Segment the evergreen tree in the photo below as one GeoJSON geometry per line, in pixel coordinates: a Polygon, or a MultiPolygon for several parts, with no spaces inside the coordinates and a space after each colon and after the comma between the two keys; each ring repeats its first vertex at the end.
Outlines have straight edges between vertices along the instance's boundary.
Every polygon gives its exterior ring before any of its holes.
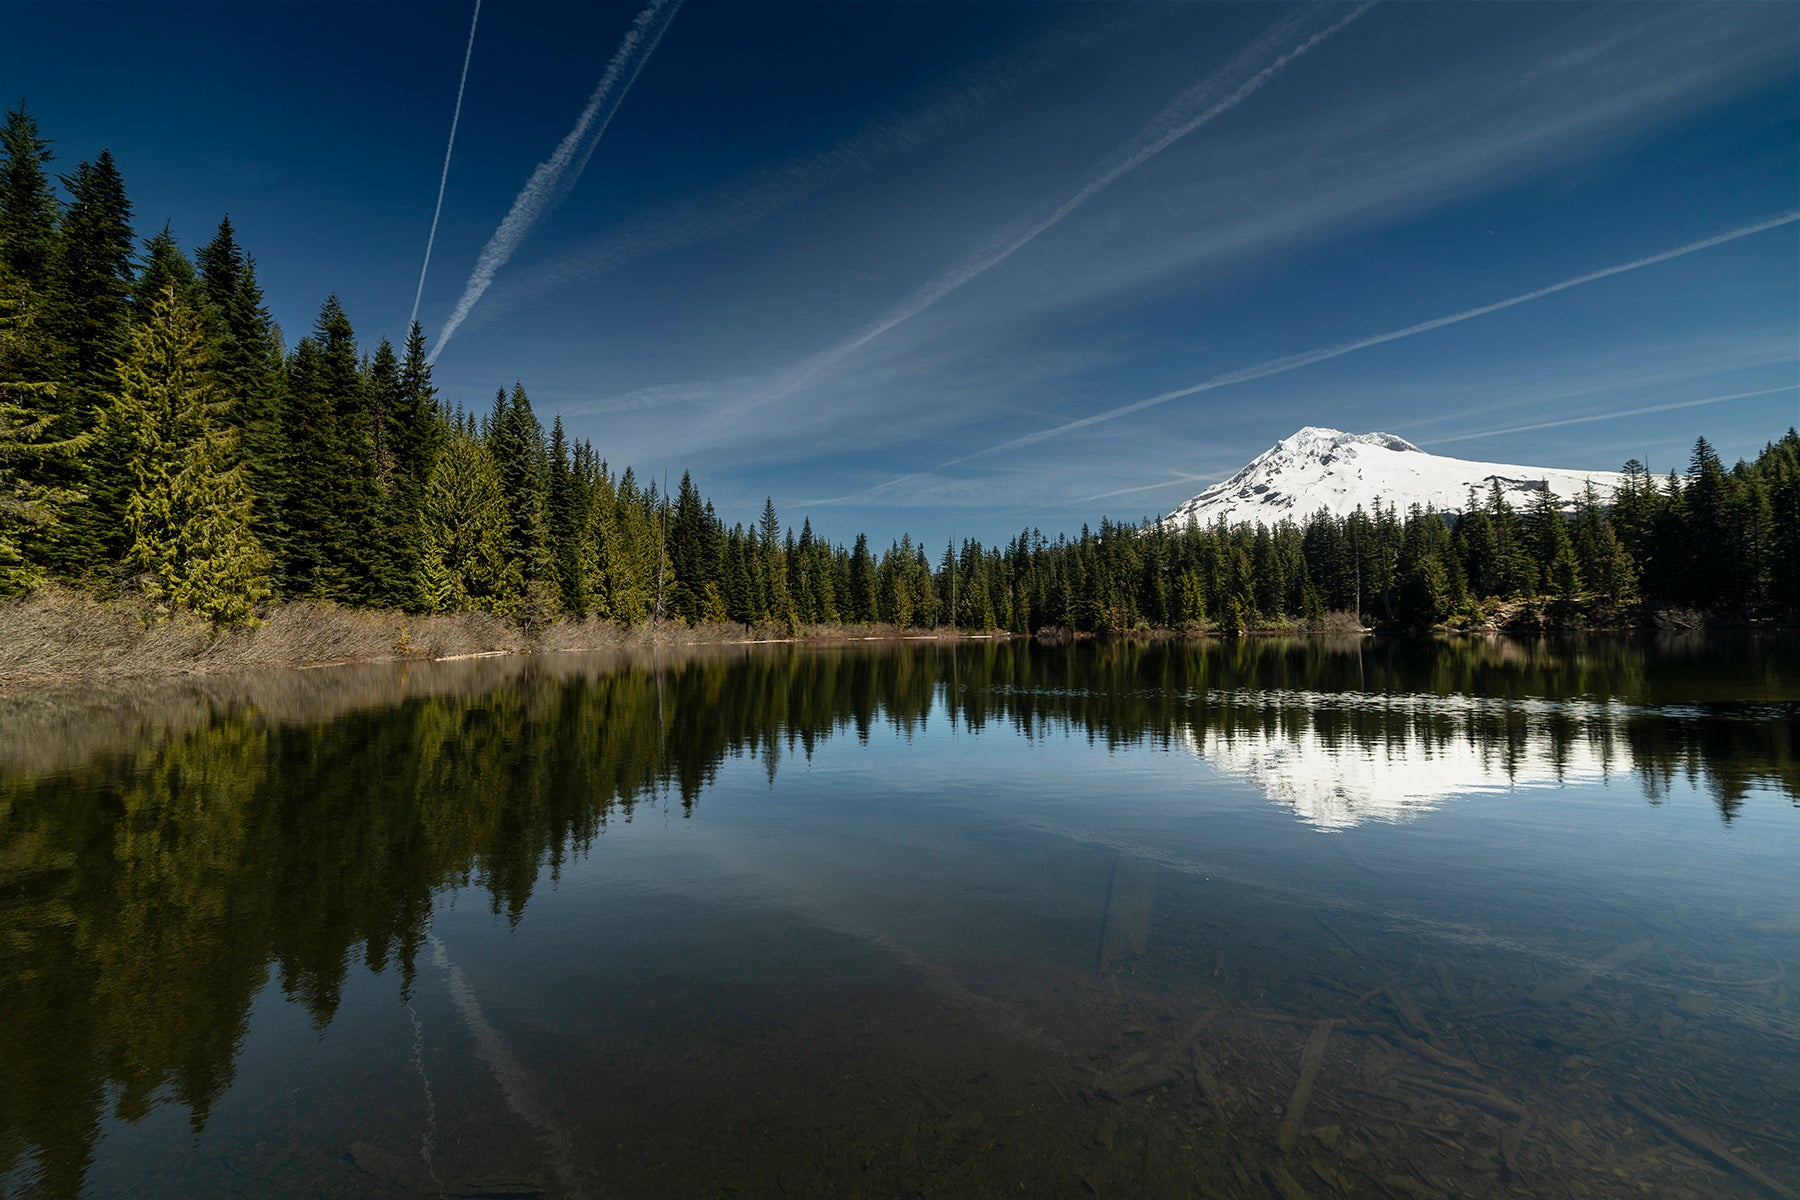
{"type": "Polygon", "coordinates": [[[46,565],[56,560],[59,545],[71,535],[71,510],[86,497],[67,482],[78,477],[78,456],[92,445],[91,433],[57,437],[58,418],[57,383],[42,374],[49,355],[43,348],[42,315],[28,284],[0,259],[0,595],[11,595],[37,584],[44,576],[46,565]]]}
{"type": "Polygon", "coordinates": [[[590,578],[580,544],[585,534],[586,494],[587,482],[578,460],[571,457],[561,419],[559,414],[554,420],[549,455],[548,535],[550,543],[554,578],[562,610],[572,616],[584,616],[590,608],[590,578]]]}
{"type": "Polygon", "coordinates": [[[719,557],[714,548],[714,538],[720,533],[707,518],[704,502],[689,473],[683,472],[673,509],[669,516],[667,535],[668,556],[677,581],[672,587],[665,583],[669,616],[692,623],[702,619],[707,600],[705,585],[711,575],[708,567],[719,557]]]}
{"type": "Polygon", "coordinates": [[[497,392],[487,431],[487,446],[498,470],[507,507],[506,551],[515,562],[526,585],[552,586],[551,549],[549,531],[549,458],[542,427],[521,384],[516,382],[510,394],[503,388],[497,392]]]}
{"type": "Polygon", "coordinates": [[[141,267],[132,283],[130,292],[132,319],[139,324],[151,319],[152,311],[166,291],[173,290],[184,305],[198,309],[206,303],[197,271],[192,263],[182,251],[168,224],[160,232],[145,242],[141,267]]]}
{"type": "Polygon", "coordinates": [[[1791,427],[1779,441],[1770,444],[1759,458],[1759,464],[1765,483],[1770,511],[1768,556],[1769,568],[1769,594],[1777,610],[1792,614],[1800,611],[1800,433],[1791,427]]]}
{"type": "Polygon", "coordinates": [[[282,399],[282,423],[285,442],[283,483],[288,509],[280,573],[283,585],[292,594],[349,603],[367,603],[373,596],[371,550],[363,538],[374,523],[373,448],[365,384],[354,331],[335,294],[325,302],[312,335],[300,341],[289,363],[282,399]]]}
{"type": "MultiPolygon", "coordinates": [[[[93,163],[82,163],[61,181],[71,197],[58,230],[45,297],[46,326],[57,355],[50,374],[59,380],[53,440],[61,441],[97,430],[112,385],[114,364],[121,357],[129,327],[134,241],[123,182],[109,152],[103,151],[93,163]]],[[[122,510],[127,484],[120,448],[102,436],[75,466],[47,482],[61,490],[85,492],[89,501],[74,512],[69,535],[54,546],[56,572],[71,579],[106,571],[123,548],[122,510]]]]}
{"type": "Polygon", "coordinates": [[[850,556],[848,587],[850,606],[846,619],[853,623],[864,624],[875,622],[878,618],[874,561],[870,554],[866,535],[859,533],[850,556]]]}
{"type": "Polygon", "coordinates": [[[518,562],[507,554],[508,513],[499,470],[473,429],[465,424],[452,431],[429,475],[422,499],[419,530],[420,550],[417,574],[417,606],[427,612],[484,611],[504,615],[514,612],[521,600],[523,582],[518,562]]]}
{"type": "Polygon", "coordinates": [[[283,350],[279,334],[264,303],[253,261],[239,248],[229,217],[222,218],[214,236],[196,255],[199,278],[207,298],[218,352],[217,376],[230,401],[241,436],[241,452],[255,499],[257,526],[266,545],[278,553],[283,545],[286,513],[283,463],[285,453],[280,392],[283,374],[283,350]]]}
{"type": "Polygon", "coordinates": [[[780,622],[792,622],[795,618],[787,579],[786,560],[781,541],[781,527],[771,497],[766,497],[764,510],[758,526],[761,569],[765,582],[767,598],[764,608],[765,618],[780,622]]]}
{"type": "Polygon", "coordinates": [[[208,345],[201,316],[170,285],[151,306],[146,321],[134,331],[128,354],[117,369],[117,387],[107,419],[127,444],[132,487],[125,512],[128,566],[143,572],[143,592],[153,599],[201,613],[223,624],[251,620],[256,605],[269,594],[268,557],[253,532],[251,502],[223,398],[212,375],[213,348],[208,345]]]}
{"type": "Polygon", "coordinates": [[[35,290],[45,286],[55,246],[55,232],[60,210],[45,170],[53,160],[48,139],[41,137],[35,120],[22,104],[9,111],[0,130],[0,260],[18,278],[35,290]]]}
{"type": "Polygon", "coordinates": [[[368,431],[367,460],[358,474],[364,476],[371,509],[370,519],[357,538],[367,564],[366,602],[392,607],[406,606],[413,595],[417,550],[414,512],[409,509],[402,479],[412,473],[398,461],[394,441],[404,401],[400,362],[390,342],[384,336],[363,368],[363,393],[366,398],[368,431]]]}
{"type": "Polygon", "coordinates": [[[61,180],[70,197],[59,231],[53,265],[53,329],[68,354],[69,378],[86,391],[81,398],[92,404],[110,380],[112,368],[126,341],[134,263],[131,209],[121,177],[109,151],[103,151],[93,163],[83,163],[61,180]]]}

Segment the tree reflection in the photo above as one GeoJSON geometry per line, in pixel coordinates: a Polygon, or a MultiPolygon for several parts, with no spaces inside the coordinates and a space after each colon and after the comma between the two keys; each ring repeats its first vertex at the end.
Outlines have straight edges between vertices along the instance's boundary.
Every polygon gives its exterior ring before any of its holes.
{"type": "Polygon", "coordinates": [[[478,889],[508,921],[521,921],[535,888],[648,800],[674,801],[690,817],[729,759],[756,759],[769,775],[843,731],[866,741],[882,725],[908,740],[945,718],[970,731],[1007,727],[1028,740],[1074,732],[1104,746],[1238,747],[1314,743],[1337,752],[1437,754],[1468,747],[1497,779],[1588,764],[1636,774],[1653,800],[1678,779],[1698,779],[1728,821],[1758,789],[1800,798],[1793,702],[1783,681],[1800,677],[1792,644],[1757,639],[1678,642],[1347,642],[1244,639],[1220,643],[1092,642],[1052,651],[1021,642],[839,648],[762,648],[659,659],[546,658],[260,676],[180,685],[134,697],[10,696],[0,719],[0,929],[0,1174],[31,1162],[38,1192],[77,1195],[105,1112],[135,1121],[162,1095],[184,1104],[197,1133],[231,1078],[253,999],[272,977],[322,1027],[334,1017],[354,956],[374,972],[396,965],[404,992],[426,937],[434,897],[448,889],[478,889]]]}

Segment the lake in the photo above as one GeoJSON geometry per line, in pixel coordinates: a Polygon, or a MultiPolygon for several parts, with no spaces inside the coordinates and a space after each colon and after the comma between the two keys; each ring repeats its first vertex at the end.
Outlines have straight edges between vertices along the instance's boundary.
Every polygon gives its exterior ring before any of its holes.
{"type": "Polygon", "coordinates": [[[1800,642],[1770,634],[1653,640],[1120,642],[1051,648],[1021,642],[758,646],[631,659],[573,655],[367,666],[7,693],[0,697],[0,1186],[4,1196],[665,1196],[1797,1196],[1800,1178],[1800,642]]]}

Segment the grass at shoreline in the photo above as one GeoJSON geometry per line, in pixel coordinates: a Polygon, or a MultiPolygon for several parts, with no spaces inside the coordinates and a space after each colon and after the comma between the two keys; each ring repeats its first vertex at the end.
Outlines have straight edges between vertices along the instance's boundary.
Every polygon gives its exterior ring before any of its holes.
{"type": "Polygon", "coordinates": [[[79,679],[106,679],[206,673],[271,667],[306,668],[365,662],[455,659],[482,655],[640,649],[792,641],[927,639],[989,635],[909,629],[891,625],[812,625],[790,629],[786,624],[741,624],[631,626],[595,619],[559,621],[534,632],[484,612],[435,615],[351,608],[308,600],[272,605],[260,625],[224,630],[188,613],[152,622],[146,609],[128,600],[101,600],[72,589],[52,586],[0,605],[0,687],[79,679]]]}

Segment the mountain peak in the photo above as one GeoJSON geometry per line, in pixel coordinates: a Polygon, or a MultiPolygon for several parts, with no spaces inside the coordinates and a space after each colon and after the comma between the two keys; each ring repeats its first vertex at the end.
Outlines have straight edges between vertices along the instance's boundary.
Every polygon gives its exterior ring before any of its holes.
{"type": "Polygon", "coordinates": [[[1360,508],[1427,506],[1442,511],[1462,511],[1472,490],[1484,498],[1496,482],[1515,509],[1529,506],[1546,488],[1557,496],[1565,510],[1591,481],[1603,497],[1609,496],[1622,478],[1618,474],[1468,461],[1431,454],[1405,439],[1387,432],[1353,433],[1326,427],[1306,426],[1271,447],[1229,478],[1206,489],[1163,519],[1180,525],[1193,520],[1205,525],[1221,519],[1232,525],[1276,524],[1285,519],[1301,521],[1321,509],[1342,517],[1360,508]]]}
{"type": "Polygon", "coordinates": [[[1277,444],[1276,449],[1309,450],[1315,448],[1337,448],[1353,444],[1365,444],[1392,450],[1424,453],[1418,446],[1393,434],[1382,432],[1355,434],[1327,427],[1306,426],[1277,444]]]}

